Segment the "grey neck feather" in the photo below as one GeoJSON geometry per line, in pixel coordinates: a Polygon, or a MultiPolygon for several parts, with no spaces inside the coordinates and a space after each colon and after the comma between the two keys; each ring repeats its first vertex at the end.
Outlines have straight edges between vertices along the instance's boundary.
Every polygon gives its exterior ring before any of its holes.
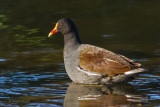
{"type": "Polygon", "coordinates": [[[70,49],[68,50],[73,49],[74,49],[78,47],[81,43],[79,36],[80,35],[76,32],[69,32],[71,33],[64,34],[64,48],[66,49],[70,49]]]}

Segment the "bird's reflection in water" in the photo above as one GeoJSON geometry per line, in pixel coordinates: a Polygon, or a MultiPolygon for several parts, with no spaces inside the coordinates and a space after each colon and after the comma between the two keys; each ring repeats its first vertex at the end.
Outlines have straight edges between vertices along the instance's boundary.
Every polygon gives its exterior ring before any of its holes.
{"type": "Polygon", "coordinates": [[[88,85],[71,83],[67,90],[66,95],[64,101],[64,107],[100,107],[117,106],[143,106],[143,102],[147,102],[149,98],[149,97],[141,95],[140,96],[133,87],[133,86],[129,84],[119,85],[101,86],[103,85],[88,85]]]}

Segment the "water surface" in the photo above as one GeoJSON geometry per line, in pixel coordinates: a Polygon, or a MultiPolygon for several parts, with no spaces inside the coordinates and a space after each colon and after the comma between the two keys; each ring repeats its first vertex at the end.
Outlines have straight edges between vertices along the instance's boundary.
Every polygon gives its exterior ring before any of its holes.
{"type": "Polygon", "coordinates": [[[59,107],[64,106],[69,107],[74,106],[84,107],[103,106],[143,106],[147,107],[160,106],[160,30],[160,1],[155,0],[151,1],[147,0],[143,1],[135,0],[114,0],[112,1],[108,0],[76,1],[73,0],[69,1],[61,0],[63,1],[53,0],[31,0],[27,1],[17,0],[12,1],[7,0],[1,1],[0,8],[0,85],[0,106],[55,106],[59,107]],[[63,17],[68,17],[72,19],[78,27],[81,39],[85,43],[86,43],[102,47],[126,56],[137,62],[142,63],[143,67],[148,69],[148,71],[141,74],[134,80],[128,84],[109,86],[100,86],[76,84],[72,83],[65,71],[63,59],[63,37],[60,33],[51,38],[47,38],[48,34],[53,28],[57,20],[63,17]]]}

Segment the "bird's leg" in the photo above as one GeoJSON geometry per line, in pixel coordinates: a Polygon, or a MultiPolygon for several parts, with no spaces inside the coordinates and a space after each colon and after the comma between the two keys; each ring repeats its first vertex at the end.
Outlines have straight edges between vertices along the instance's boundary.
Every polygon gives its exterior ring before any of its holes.
{"type": "Polygon", "coordinates": [[[112,75],[102,75],[102,78],[101,83],[104,84],[112,81],[113,77],[112,75]]]}

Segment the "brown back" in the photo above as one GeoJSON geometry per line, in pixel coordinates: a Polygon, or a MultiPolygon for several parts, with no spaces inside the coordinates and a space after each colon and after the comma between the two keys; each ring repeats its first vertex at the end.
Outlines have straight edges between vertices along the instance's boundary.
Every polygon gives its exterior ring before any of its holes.
{"type": "Polygon", "coordinates": [[[79,66],[83,69],[87,71],[94,72],[98,73],[105,74],[112,76],[114,75],[123,73],[138,67],[141,65],[137,63],[135,63],[131,60],[121,55],[113,53],[113,52],[106,50],[102,48],[97,47],[90,45],[83,45],[83,46],[80,52],[79,59],[79,66]]]}

